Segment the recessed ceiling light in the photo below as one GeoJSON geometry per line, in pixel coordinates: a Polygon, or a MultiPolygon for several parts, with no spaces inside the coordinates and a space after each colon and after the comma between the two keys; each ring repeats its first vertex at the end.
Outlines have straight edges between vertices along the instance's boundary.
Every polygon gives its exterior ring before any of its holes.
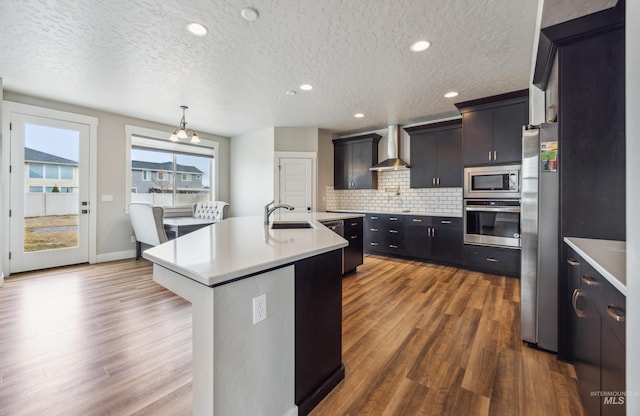
{"type": "Polygon", "coordinates": [[[458,96],[458,92],[452,91],[445,93],[444,96],[444,97],[448,98],[452,98],[458,96]]]}
{"type": "Polygon", "coordinates": [[[358,113],[354,114],[354,117],[357,118],[363,118],[364,116],[364,114],[362,113],[358,113]]]}
{"type": "Polygon", "coordinates": [[[188,31],[192,34],[196,36],[201,36],[199,37],[206,36],[208,33],[208,29],[203,25],[199,23],[195,22],[190,22],[186,27],[188,31]]]}
{"type": "Polygon", "coordinates": [[[255,9],[250,7],[246,7],[241,10],[241,14],[244,19],[248,21],[255,21],[259,16],[259,12],[255,9]]]}
{"type": "Polygon", "coordinates": [[[420,52],[424,51],[430,47],[431,43],[425,40],[421,40],[414,43],[410,46],[410,50],[414,52],[420,52]]]}
{"type": "Polygon", "coordinates": [[[287,92],[286,90],[286,95],[293,96],[297,94],[297,92],[293,90],[288,90],[287,92]]]}
{"type": "Polygon", "coordinates": [[[304,91],[309,91],[313,89],[313,87],[309,84],[301,84],[299,88],[304,91]]]}

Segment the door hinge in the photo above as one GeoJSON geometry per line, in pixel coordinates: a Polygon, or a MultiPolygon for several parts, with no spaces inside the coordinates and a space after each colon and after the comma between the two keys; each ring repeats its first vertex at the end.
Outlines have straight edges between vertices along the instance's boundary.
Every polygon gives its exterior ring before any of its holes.
{"type": "Polygon", "coordinates": [[[12,173],[12,165],[9,165],[9,173],[12,173]]]}
{"type": "Polygon", "coordinates": [[[12,215],[12,211],[10,208],[9,213],[9,217],[13,216],[12,215]]]}
{"type": "Polygon", "coordinates": [[[9,256],[8,257],[10,261],[12,257],[12,256],[11,252],[9,252],[9,256]]]}
{"type": "Polygon", "coordinates": [[[10,131],[12,130],[12,123],[11,122],[9,123],[10,131]]]}

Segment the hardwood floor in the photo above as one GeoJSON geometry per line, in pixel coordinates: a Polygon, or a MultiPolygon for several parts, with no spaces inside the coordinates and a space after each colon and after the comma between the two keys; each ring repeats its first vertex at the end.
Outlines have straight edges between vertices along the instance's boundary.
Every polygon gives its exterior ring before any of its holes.
{"type": "MultiPolygon", "coordinates": [[[[555,356],[523,346],[519,338],[519,295],[518,280],[441,266],[366,255],[364,265],[343,280],[343,354],[347,378],[313,411],[311,415],[583,415],[572,366],[555,360],[555,356]]],[[[151,264],[145,261],[127,261],[63,268],[23,274],[6,281],[0,292],[0,415],[146,415],[182,415],[191,413],[191,305],[151,281],[151,264]]]]}

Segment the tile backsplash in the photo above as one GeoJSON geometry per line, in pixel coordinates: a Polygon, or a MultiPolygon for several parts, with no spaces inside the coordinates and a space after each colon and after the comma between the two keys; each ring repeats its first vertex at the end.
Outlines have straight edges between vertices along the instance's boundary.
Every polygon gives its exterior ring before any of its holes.
{"type": "Polygon", "coordinates": [[[378,172],[378,189],[354,190],[336,190],[331,187],[326,188],[326,200],[327,210],[360,210],[366,212],[388,212],[401,213],[407,210],[412,213],[439,216],[462,217],[462,188],[410,188],[410,172],[407,168],[403,170],[378,172]]]}

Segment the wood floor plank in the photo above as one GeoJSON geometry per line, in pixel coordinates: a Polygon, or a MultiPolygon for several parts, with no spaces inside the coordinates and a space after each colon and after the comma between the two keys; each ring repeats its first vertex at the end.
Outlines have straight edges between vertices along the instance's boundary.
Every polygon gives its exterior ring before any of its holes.
{"type": "MultiPolygon", "coordinates": [[[[439,265],[366,255],[364,264],[343,279],[343,357],[347,376],[311,414],[315,416],[366,415],[582,415],[573,365],[556,361],[554,355],[523,346],[519,336],[519,280],[439,265]]],[[[0,293],[0,414],[13,416],[51,414],[79,415],[94,414],[133,415],[188,415],[192,407],[191,305],[152,281],[150,262],[129,260],[93,265],[83,265],[21,274],[6,281],[0,293]]]]}

